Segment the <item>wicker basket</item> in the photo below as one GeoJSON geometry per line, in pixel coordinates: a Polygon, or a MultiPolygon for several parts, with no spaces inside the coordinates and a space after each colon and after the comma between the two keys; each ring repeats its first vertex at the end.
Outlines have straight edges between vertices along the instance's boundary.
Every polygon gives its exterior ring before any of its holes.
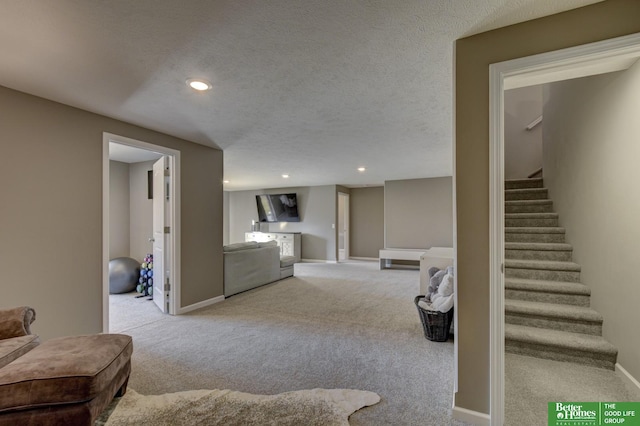
{"type": "Polygon", "coordinates": [[[437,311],[432,311],[426,310],[419,306],[418,303],[420,299],[424,298],[423,294],[415,297],[414,302],[418,311],[423,327],[425,336],[429,341],[443,342],[449,339],[451,323],[453,316],[453,308],[446,313],[442,313],[437,311]]]}

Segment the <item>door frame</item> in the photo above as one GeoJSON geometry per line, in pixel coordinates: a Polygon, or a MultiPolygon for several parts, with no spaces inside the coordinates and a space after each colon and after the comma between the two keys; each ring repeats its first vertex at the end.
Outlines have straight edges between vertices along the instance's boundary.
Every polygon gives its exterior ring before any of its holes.
{"type": "Polygon", "coordinates": [[[548,83],[627,69],[640,58],[640,33],[630,35],[564,49],[492,64],[489,68],[490,172],[490,307],[490,424],[501,426],[504,422],[504,326],[504,275],[502,271],[504,263],[504,90],[548,83]]]}
{"type": "MultiPolygon", "coordinates": [[[[350,254],[349,234],[350,230],[350,219],[349,212],[350,194],[343,192],[338,192],[338,203],[342,199],[343,207],[343,217],[338,219],[338,228],[340,228],[341,221],[346,224],[346,231],[343,236],[344,240],[344,257],[343,261],[349,260],[350,254]]],[[[339,253],[340,253],[340,247],[338,242],[338,262],[341,261],[339,253]]],[[[338,238],[340,234],[340,229],[338,229],[338,238]]]]}
{"type": "Polygon", "coordinates": [[[109,146],[111,142],[155,152],[167,156],[172,172],[170,179],[170,186],[173,192],[170,202],[171,215],[170,220],[171,233],[169,239],[171,253],[170,278],[171,288],[169,314],[174,315],[180,313],[180,291],[181,287],[180,278],[181,255],[180,251],[181,243],[180,213],[181,209],[180,184],[180,151],[103,131],[103,185],[102,192],[103,206],[102,219],[103,245],[102,249],[103,257],[102,265],[103,289],[103,332],[109,333],[109,283],[108,274],[109,252],[109,192],[110,188],[109,177],[109,146]]]}

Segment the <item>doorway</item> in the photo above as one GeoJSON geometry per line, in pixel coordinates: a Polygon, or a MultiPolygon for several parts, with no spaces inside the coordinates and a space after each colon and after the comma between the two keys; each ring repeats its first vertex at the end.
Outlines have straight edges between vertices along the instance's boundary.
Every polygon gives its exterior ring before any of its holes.
{"type": "Polygon", "coordinates": [[[490,277],[491,329],[490,408],[492,424],[504,424],[504,419],[504,303],[504,223],[504,94],[505,90],[531,86],[627,69],[640,58],[640,33],[595,43],[490,65],[490,277]]]}
{"type": "Polygon", "coordinates": [[[130,164],[113,162],[127,167],[127,180],[129,180],[129,169],[136,175],[137,194],[133,197],[135,204],[126,203],[126,214],[135,219],[136,223],[127,220],[131,232],[130,237],[131,245],[121,249],[138,255],[126,257],[144,258],[146,252],[153,253],[154,248],[153,221],[153,199],[160,200],[159,206],[166,221],[156,227],[163,230],[163,252],[170,254],[162,267],[163,273],[153,264],[154,287],[161,290],[156,298],[159,310],[173,315],[178,314],[180,303],[180,272],[180,222],[179,218],[180,206],[180,152],[172,149],[104,132],[103,137],[103,325],[104,332],[109,332],[109,289],[108,266],[112,251],[110,216],[117,207],[118,199],[111,200],[111,173],[110,150],[117,158],[130,164]],[[153,184],[152,171],[155,162],[161,164],[162,168],[160,181],[153,184]],[[144,211],[135,213],[134,204],[144,211]],[[161,281],[156,278],[167,275],[161,281]],[[154,190],[158,196],[153,197],[154,190]]]}
{"type": "Polygon", "coordinates": [[[350,199],[348,193],[339,192],[338,195],[338,262],[344,262],[348,260],[350,255],[349,252],[349,203],[350,199]]]}

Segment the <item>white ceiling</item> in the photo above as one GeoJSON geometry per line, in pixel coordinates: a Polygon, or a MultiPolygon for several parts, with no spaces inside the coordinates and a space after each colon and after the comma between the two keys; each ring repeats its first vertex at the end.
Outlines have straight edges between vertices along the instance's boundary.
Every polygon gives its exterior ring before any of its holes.
{"type": "Polygon", "coordinates": [[[594,0],[317,0],[313,1],[261,0],[110,0],[3,0],[0,16],[0,85],[68,104],[224,150],[225,188],[231,190],[310,185],[341,184],[352,186],[381,183],[388,180],[452,175],[452,69],[454,40],[468,35],[598,2],[594,0]],[[185,85],[186,78],[204,77],[214,85],[210,92],[195,93],[185,85]],[[366,166],[367,172],[358,173],[358,166],[366,166]],[[286,181],[280,176],[285,172],[292,176],[286,181]]]}

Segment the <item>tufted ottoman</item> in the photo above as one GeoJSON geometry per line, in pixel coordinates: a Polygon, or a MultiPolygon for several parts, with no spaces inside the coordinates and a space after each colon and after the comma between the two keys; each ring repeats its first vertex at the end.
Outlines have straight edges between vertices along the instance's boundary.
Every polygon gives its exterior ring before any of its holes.
{"type": "Polygon", "coordinates": [[[47,341],[0,369],[0,426],[11,425],[91,425],[116,395],[121,395],[125,392],[131,368],[132,340],[130,336],[118,334],[100,334],[92,335],[63,337],[47,341]]]}

